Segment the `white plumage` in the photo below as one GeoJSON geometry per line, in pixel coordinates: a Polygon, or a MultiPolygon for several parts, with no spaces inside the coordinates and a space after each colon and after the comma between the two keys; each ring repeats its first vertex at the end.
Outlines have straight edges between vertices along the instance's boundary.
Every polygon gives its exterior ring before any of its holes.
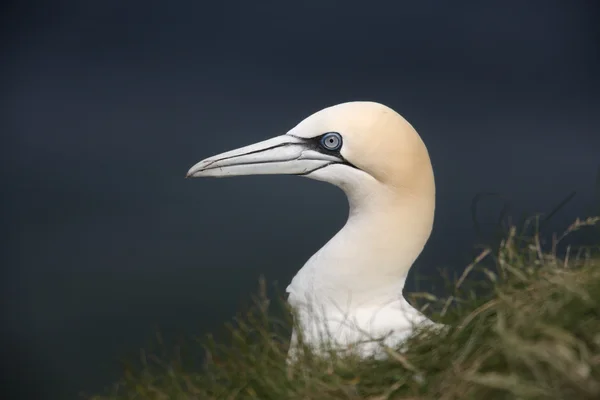
{"type": "MultiPolygon", "coordinates": [[[[433,223],[435,204],[435,187],[432,167],[426,147],[415,130],[403,117],[384,105],[372,102],[349,102],[326,108],[308,117],[284,135],[208,158],[194,165],[188,172],[188,177],[218,177],[267,174],[294,174],[331,183],[341,188],[346,193],[349,203],[349,217],[343,228],[306,262],[287,288],[290,304],[296,310],[305,343],[317,349],[328,339],[328,344],[344,349],[350,346],[364,356],[377,355],[381,346],[367,339],[384,337],[387,345],[396,346],[410,335],[415,324],[432,323],[404,299],[402,292],[408,272],[429,238],[433,223]]],[[[289,356],[294,357],[298,336],[294,331],[289,356]]]]}

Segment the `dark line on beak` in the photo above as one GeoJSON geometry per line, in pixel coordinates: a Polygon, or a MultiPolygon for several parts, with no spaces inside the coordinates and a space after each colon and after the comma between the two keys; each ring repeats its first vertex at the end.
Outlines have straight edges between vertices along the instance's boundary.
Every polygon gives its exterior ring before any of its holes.
{"type": "Polygon", "coordinates": [[[313,172],[331,165],[336,164],[338,163],[336,162],[330,162],[325,164],[308,171],[301,173],[293,174],[299,176],[304,176],[309,174],[313,172]]]}
{"type": "Polygon", "coordinates": [[[302,143],[280,143],[282,144],[275,145],[262,149],[252,151],[245,153],[232,156],[224,157],[217,159],[213,160],[208,164],[205,166],[208,167],[216,162],[235,158],[252,154],[255,154],[269,150],[270,150],[281,147],[285,147],[293,145],[298,145],[302,143]]]}
{"type": "MultiPolygon", "coordinates": [[[[210,168],[214,163],[225,160],[232,159],[262,152],[282,147],[297,145],[305,145],[310,149],[321,153],[330,155],[339,158],[341,162],[333,161],[325,164],[307,172],[296,174],[300,176],[309,174],[315,171],[334,164],[342,164],[360,170],[360,169],[349,162],[341,155],[340,151],[335,151],[333,152],[324,150],[319,144],[319,137],[311,138],[304,138],[293,135],[288,135],[301,141],[300,142],[292,143],[283,143],[237,155],[225,157],[213,160],[202,169],[207,170],[219,168],[225,168],[223,167],[216,167],[210,168]]],[[[248,165],[255,164],[292,161],[294,160],[279,160],[277,161],[267,161],[248,163],[248,165]]]]}
{"type": "Polygon", "coordinates": [[[342,158],[343,162],[339,162],[333,161],[320,166],[313,169],[312,170],[301,173],[295,174],[294,175],[300,176],[304,176],[321,169],[328,167],[328,166],[336,164],[345,165],[358,170],[363,171],[361,170],[350,163],[346,161],[342,158]]]}
{"type": "MultiPolygon", "coordinates": [[[[294,161],[298,160],[298,158],[292,158],[294,159],[284,160],[279,160],[261,161],[247,162],[243,164],[237,164],[240,165],[252,165],[263,164],[278,163],[282,163],[294,161]]],[[[222,169],[230,167],[231,166],[223,166],[211,167],[210,165],[202,170],[204,171],[216,169],[222,169]]]]}

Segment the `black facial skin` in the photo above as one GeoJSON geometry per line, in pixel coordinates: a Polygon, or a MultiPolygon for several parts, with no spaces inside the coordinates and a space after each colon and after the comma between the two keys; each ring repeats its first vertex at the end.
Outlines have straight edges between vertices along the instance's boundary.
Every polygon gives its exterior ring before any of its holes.
{"type": "Polygon", "coordinates": [[[319,169],[321,169],[333,164],[341,164],[346,165],[353,168],[358,169],[358,168],[346,160],[341,154],[341,150],[343,147],[343,142],[339,149],[335,150],[330,150],[323,147],[321,143],[321,139],[327,134],[333,132],[326,132],[321,135],[311,138],[305,138],[294,136],[294,137],[303,141],[306,146],[310,149],[321,153],[333,156],[339,159],[341,161],[333,161],[306,172],[300,173],[295,175],[306,175],[311,173],[319,169]]]}

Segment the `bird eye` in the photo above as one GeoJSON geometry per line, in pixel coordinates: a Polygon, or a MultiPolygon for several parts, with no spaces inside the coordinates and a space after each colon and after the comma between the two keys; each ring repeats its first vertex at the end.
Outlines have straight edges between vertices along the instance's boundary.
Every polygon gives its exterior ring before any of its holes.
{"type": "Polygon", "coordinates": [[[325,149],[331,151],[335,151],[340,149],[342,145],[342,138],[340,134],[336,132],[330,132],[323,135],[320,141],[321,146],[325,149]]]}

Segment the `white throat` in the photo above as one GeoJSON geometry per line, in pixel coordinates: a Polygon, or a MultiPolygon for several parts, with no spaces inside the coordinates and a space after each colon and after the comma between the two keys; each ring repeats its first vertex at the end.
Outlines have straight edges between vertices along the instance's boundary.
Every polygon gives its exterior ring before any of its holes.
{"type": "Polygon", "coordinates": [[[388,188],[366,174],[354,177],[354,183],[345,176],[343,181],[336,182],[334,177],[344,174],[344,169],[327,168],[314,178],[328,181],[341,187],[347,195],[350,207],[348,220],[344,226],[329,242],[313,255],[288,285],[289,301],[299,314],[307,342],[319,341],[321,334],[315,335],[314,319],[325,320],[326,329],[330,330],[338,344],[347,346],[350,338],[360,339],[349,331],[347,324],[340,325],[340,318],[350,318],[362,330],[376,336],[411,325],[411,321],[422,322],[424,317],[407,303],[402,294],[406,278],[411,267],[421,252],[431,232],[434,210],[434,198],[428,197],[421,198],[399,188],[388,188]],[[317,317],[306,313],[309,308],[322,314],[317,317]]]}

